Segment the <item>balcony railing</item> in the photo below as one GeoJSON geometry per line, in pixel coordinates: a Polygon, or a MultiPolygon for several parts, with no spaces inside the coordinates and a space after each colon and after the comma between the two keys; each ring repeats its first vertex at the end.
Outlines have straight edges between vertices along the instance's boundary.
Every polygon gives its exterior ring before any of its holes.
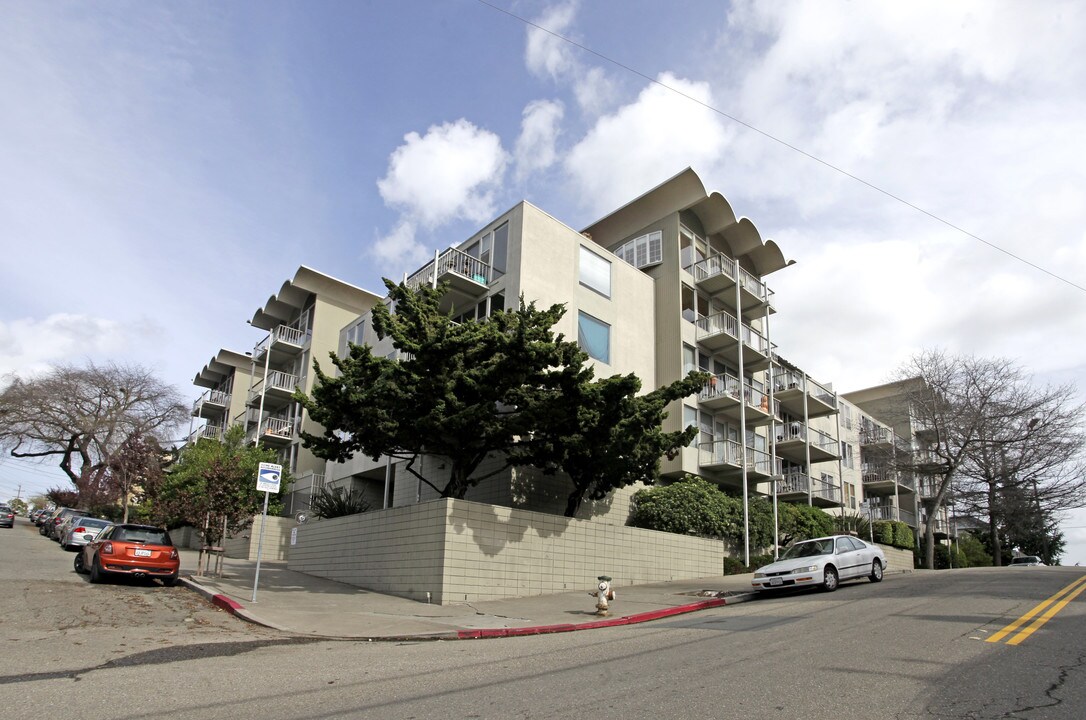
{"type": "Polygon", "coordinates": [[[289,419],[274,417],[267,417],[262,424],[262,433],[265,435],[272,435],[281,438],[288,439],[292,437],[294,426],[294,422],[289,419]]]}
{"type": "Polygon", "coordinates": [[[440,278],[451,273],[472,280],[477,283],[485,285],[489,282],[490,269],[488,265],[479,259],[454,248],[448,248],[435,260],[428,263],[406,279],[405,284],[413,289],[434,284],[440,278]]]}
{"type": "Polygon", "coordinates": [[[828,453],[836,455],[838,452],[838,447],[837,442],[833,437],[826,433],[818,430],[811,429],[808,436],[811,444],[816,447],[828,453]]]}
{"type": "Polygon", "coordinates": [[[768,290],[765,284],[745,269],[741,268],[739,270],[741,287],[756,297],[763,302],[767,300],[769,296],[768,290]]]}
{"type": "Polygon", "coordinates": [[[740,442],[729,440],[719,440],[710,442],[703,442],[698,444],[699,454],[699,464],[703,466],[726,465],[737,467],[742,467],[743,448],[740,442]]]}
{"type": "Polygon", "coordinates": [[[739,322],[734,316],[726,312],[721,312],[708,316],[699,316],[696,321],[697,333],[698,340],[707,337],[715,336],[723,333],[733,338],[738,338],[739,328],[739,322]]]}
{"type": "Polygon", "coordinates": [[[209,423],[200,428],[197,428],[189,437],[189,443],[193,443],[202,438],[217,440],[221,438],[223,430],[222,425],[212,424],[209,423]]]}
{"type": "Polygon", "coordinates": [[[706,382],[699,396],[700,400],[711,400],[723,396],[729,396],[738,400],[740,393],[740,383],[737,377],[723,372],[722,374],[714,375],[706,382]]]}
{"type": "Polygon", "coordinates": [[[712,256],[700,261],[694,265],[692,271],[696,282],[701,282],[717,276],[722,275],[735,281],[735,264],[733,259],[727,256],[720,254],[715,254],[712,256]]]}
{"type": "Polygon", "coordinates": [[[278,325],[262,340],[254,347],[254,357],[259,357],[273,345],[288,345],[300,349],[304,346],[309,337],[309,332],[287,325],[278,325]]]}
{"type": "Polygon", "coordinates": [[[817,498],[837,504],[841,502],[841,492],[839,487],[830,480],[822,478],[816,478],[802,472],[792,472],[777,481],[777,495],[811,494],[812,498],[817,498]]]}
{"type": "Polygon", "coordinates": [[[830,406],[836,408],[837,406],[837,399],[834,393],[821,384],[813,380],[809,380],[809,392],[813,397],[830,406]]]}
{"type": "Polygon", "coordinates": [[[221,390],[208,389],[194,402],[192,414],[195,416],[200,416],[205,407],[215,415],[218,409],[225,410],[229,405],[231,397],[231,393],[221,390]]]}

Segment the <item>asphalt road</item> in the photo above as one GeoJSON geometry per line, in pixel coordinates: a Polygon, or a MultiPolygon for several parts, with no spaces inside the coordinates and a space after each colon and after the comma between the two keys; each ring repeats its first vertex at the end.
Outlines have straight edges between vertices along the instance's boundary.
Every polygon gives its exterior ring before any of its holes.
{"type": "Polygon", "coordinates": [[[144,585],[92,586],[69,571],[71,556],[21,524],[12,531],[0,530],[0,638],[0,708],[17,708],[28,702],[52,715],[65,710],[79,718],[335,718],[836,718],[1045,718],[1079,720],[1086,715],[1086,591],[1073,599],[1018,645],[987,641],[1011,622],[1085,575],[1082,568],[983,569],[890,576],[881,584],[846,584],[834,593],[790,594],[646,624],[563,634],[495,640],[389,643],[335,642],[295,639],[253,628],[198,603],[183,590],[144,585]],[[60,603],[41,594],[74,594],[71,613],[58,612],[60,603]]]}

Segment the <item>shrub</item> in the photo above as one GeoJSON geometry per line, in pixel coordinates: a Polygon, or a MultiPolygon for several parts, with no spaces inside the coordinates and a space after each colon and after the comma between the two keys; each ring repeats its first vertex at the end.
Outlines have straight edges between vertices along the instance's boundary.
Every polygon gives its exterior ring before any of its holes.
{"type": "Polygon", "coordinates": [[[778,527],[780,534],[780,542],[782,546],[789,545],[796,541],[829,535],[833,533],[834,527],[834,518],[818,508],[804,504],[796,504],[781,502],[778,506],[778,527]]]}
{"type": "Polygon", "coordinates": [[[318,517],[327,519],[366,512],[371,506],[363,499],[361,493],[357,493],[353,490],[349,491],[342,487],[328,488],[323,487],[312,495],[310,504],[313,514],[318,517]]]}
{"type": "Polygon", "coordinates": [[[913,531],[906,523],[899,521],[893,521],[893,540],[892,545],[901,549],[912,550],[915,546],[915,537],[913,531]]]}
{"type": "Polygon", "coordinates": [[[957,542],[958,548],[964,557],[965,563],[962,567],[980,567],[993,565],[993,558],[985,549],[981,541],[969,532],[963,532],[959,534],[957,542]]]}
{"type": "Polygon", "coordinates": [[[740,558],[728,557],[724,557],[723,568],[723,575],[731,575],[749,573],[753,572],[765,565],[774,562],[773,555],[762,555],[750,556],[750,565],[744,565],[740,558]]]}
{"type": "Polygon", "coordinates": [[[859,537],[867,539],[871,537],[871,528],[869,519],[862,515],[855,513],[844,513],[833,518],[833,528],[836,533],[845,534],[853,533],[859,537]]]}
{"type": "Polygon", "coordinates": [[[876,543],[894,546],[894,529],[891,521],[875,521],[873,530],[876,543]]]}

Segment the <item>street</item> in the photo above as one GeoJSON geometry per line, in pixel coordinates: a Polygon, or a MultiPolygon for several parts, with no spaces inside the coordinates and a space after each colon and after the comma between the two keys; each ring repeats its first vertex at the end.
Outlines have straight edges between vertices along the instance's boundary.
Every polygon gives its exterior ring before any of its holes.
{"type": "Polygon", "coordinates": [[[93,586],[71,570],[71,557],[20,518],[13,530],[0,530],[0,596],[4,650],[0,657],[0,704],[10,716],[35,712],[109,718],[301,718],[569,718],[585,716],[625,718],[1081,718],[1086,699],[1086,594],[1076,595],[1017,645],[985,640],[1083,576],[1082,568],[995,568],[888,576],[882,584],[848,583],[834,593],[787,594],[641,625],[512,639],[439,642],[334,642],[292,637],[244,623],[212,608],[186,589],[134,583],[93,586]]]}

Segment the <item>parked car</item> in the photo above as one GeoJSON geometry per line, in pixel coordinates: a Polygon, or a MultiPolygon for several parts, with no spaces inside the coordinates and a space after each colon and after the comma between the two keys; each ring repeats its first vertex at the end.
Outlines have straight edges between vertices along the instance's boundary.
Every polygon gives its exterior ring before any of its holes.
{"type": "Polygon", "coordinates": [[[114,574],[141,578],[148,577],[159,578],[165,586],[171,586],[176,583],[180,565],[180,556],[165,528],[135,524],[117,524],[105,529],[93,540],[87,543],[74,559],[74,569],[79,573],[89,573],[91,583],[98,583],[114,574]]]}
{"type": "Polygon", "coordinates": [[[34,518],[34,524],[40,528],[44,523],[49,516],[53,513],[53,510],[46,509],[42,508],[34,518]]]}
{"type": "Polygon", "coordinates": [[[15,513],[13,509],[6,505],[0,505],[0,527],[13,528],[15,513]]]}
{"type": "Polygon", "coordinates": [[[834,591],[841,581],[867,577],[873,582],[881,582],[886,564],[886,557],[881,548],[846,534],[797,542],[786,550],[777,561],[759,569],[753,575],[752,584],[757,591],[766,591],[797,587],[818,586],[827,591],[834,591]]]}
{"type": "Polygon", "coordinates": [[[90,514],[86,509],[64,508],[60,508],[43,526],[45,531],[43,534],[55,541],[60,541],[58,531],[64,521],[73,516],[82,516],[90,514]]]}
{"type": "Polygon", "coordinates": [[[1031,555],[1026,556],[1014,557],[1011,561],[1011,566],[1045,566],[1045,564],[1040,557],[1031,555]]]}
{"type": "Polygon", "coordinates": [[[65,523],[60,542],[63,549],[68,550],[76,550],[85,545],[100,532],[113,523],[107,519],[80,516],[72,518],[72,520],[65,523]]]}

